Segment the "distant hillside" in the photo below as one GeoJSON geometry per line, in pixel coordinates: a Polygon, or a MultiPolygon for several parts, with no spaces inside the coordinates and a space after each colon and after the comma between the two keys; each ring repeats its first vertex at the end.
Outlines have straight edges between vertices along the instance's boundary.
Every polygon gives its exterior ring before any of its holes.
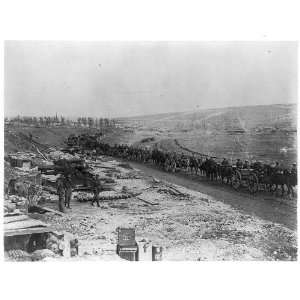
{"type": "MultiPolygon", "coordinates": [[[[297,132],[296,104],[290,105],[277,105],[225,108],[201,110],[190,112],[163,114],[130,118],[125,118],[118,120],[122,127],[105,134],[103,141],[111,144],[120,143],[125,143],[148,148],[157,147],[167,151],[183,151],[174,143],[175,139],[184,147],[197,152],[218,157],[249,159],[257,159],[268,162],[279,161],[287,166],[297,160],[297,132]]],[[[71,134],[79,134],[91,130],[76,128],[50,128],[28,127],[15,127],[5,126],[4,145],[5,153],[20,151],[36,151],[29,139],[30,132],[34,139],[40,146],[40,151],[49,147],[62,147],[66,138],[71,134]]]]}
{"type": "Polygon", "coordinates": [[[234,159],[238,158],[245,159],[258,159],[267,162],[279,161],[285,165],[289,165],[297,159],[297,146],[296,142],[297,134],[297,108],[296,104],[280,105],[269,105],[208,109],[189,112],[161,114],[123,119],[120,122],[126,127],[134,127],[134,131],[127,143],[138,145],[142,147],[150,147],[157,146],[164,150],[175,151],[183,151],[174,144],[174,139],[178,140],[181,145],[193,151],[209,155],[220,157],[224,156],[234,159]],[[153,138],[151,143],[141,142],[146,138],[153,138]]]}
{"type": "Polygon", "coordinates": [[[210,130],[243,130],[247,131],[256,130],[260,130],[265,127],[269,128],[273,126],[275,130],[286,130],[295,131],[297,127],[296,120],[296,104],[279,104],[277,105],[269,105],[255,106],[239,107],[221,108],[201,110],[190,112],[163,114],[159,114],[150,116],[146,116],[123,119],[122,121],[126,124],[136,122],[140,127],[144,126],[148,128],[157,128],[162,127],[170,129],[187,129],[191,130],[195,129],[210,130]]]}

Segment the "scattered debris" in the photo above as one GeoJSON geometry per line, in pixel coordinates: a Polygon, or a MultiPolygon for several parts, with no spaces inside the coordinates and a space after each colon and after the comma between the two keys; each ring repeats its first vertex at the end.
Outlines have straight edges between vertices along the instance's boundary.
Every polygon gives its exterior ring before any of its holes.
{"type": "Polygon", "coordinates": [[[136,173],[137,172],[131,172],[129,173],[121,174],[117,174],[114,176],[118,179],[141,179],[141,175],[136,173]]]}
{"type": "Polygon", "coordinates": [[[121,162],[123,163],[119,163],[118,166],[126,169],[131,169],[132,171],[133,167],[128,163],[121,162]]]}
{"type": "MultiPolygon", "coordinates": [[[[111,200],[115,200],[126,199],[130,198],[135,197],[135,194],[125,193],[120,193],[113,191],[105,191],[100,193],[99,194],[99,199],[100,201],[111,200]]],[[[83,202],[92,201],[94,197],[94,194],[90,192],[78,192],[74,193],[74,199],[78,200],[79,202],[83,202]]]]}
{"type": "Polygon", "coordinates": [[[5,260],[14,261],[32,261],[31,255],[27,252],[20,249],[12,249],[8,251],[5,251],[5,260]]]}
{"type": "Polygon", "coordinates": [[[42,249],[34,251],[31,255],[31,260],[33,261],[37,261],[42,260],[48,257],[54,257],[56,256],[55,253],[48,249],[42,249]]]}
{"type": "Polygon", "coordinates": [[[168,194],[175,196],[182,196],[182,194],[177,192],[170,188],[161,188],[157,189],[158,194],[159,193],[163,193],[168,194]]]}
{"type": "Polygon", "coordinates": [[[24,197],[16,195],[5,195],[4,204],[4,214],[14,212],[14,210],[18,209],[20,212],[27,213],[28,209],[28,199],[24,197]]]}
{"type": "Polygon", "coordinates": [[[143,195],[138,196],[140,197],[135,197],[138,199],[148,204],[153,205],[159,205],[159,203],[157,202],[152,201],[148,199],[143,198],[143,195]]]}
{"type": "Polygon", "coordinates": [[[70,153],[65,153],[61,151],[53,151],[55,152],[50,152],[48,155],[49,159],[53,160],[54,161],[64,160],[71,161],[75,159],[80,159],[80,157],[76,155],[68,154],[70,153]]]}
{"type": "Polygon", "coordinates": [[[180,191],[172,185],[166,183],[165,185],[170,189],[172,190],[175,195],[180,196],[188,196],[188,194],[186,194],[180,191]]]}
{"type": "Polygon", "coordinates": [[[197,198],[201,201],[205,202],[209,204],[210,202],[208,198],[201,197],[197,198]]]}
{"type": "Polygon", "coordinates": [[[40,209],[38,210],[49,212],[56,214],[60,216],[64,216],[66,214],[64,213],[59,211],[43,206],[41,206],[37,204],[36,204],[32,206],[34,207],[32,208],[40,209]]]}

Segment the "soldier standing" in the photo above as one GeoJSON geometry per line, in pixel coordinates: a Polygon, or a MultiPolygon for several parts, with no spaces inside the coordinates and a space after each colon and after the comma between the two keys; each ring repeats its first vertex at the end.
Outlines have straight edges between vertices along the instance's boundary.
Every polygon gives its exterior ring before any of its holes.
{"type": "MultiPolygon", "coordinates": [[[[297,184],[297,167],[296,163],[293,163],[290,173],[291,175],[291,184],[292,186],[296,186],[297,184]]],[[[292,191],[293,193],[293,188],[292,191]]]]}
{"type": "Polygon", "coordinates": [[[243,163],[242,162],[240,159],[237,159],[236,166],[239,170],[240,169],[243,167],[243,163]]]}
{"type": "Polygon", "coordinates": [[[57,181],[57,191],[59,199],[58,204],[58,208],[60,212],[65,212],[64,204],[65,198],[64,180],[64,178],[63,177],[59,177],[57,181]]]}
{"type": "Polygon", "coordinates": [[[263,168],[262,163],[261,161],[255,161],[252,165],[252,167],[253,169],[258,171],[262,170],[262,166],[263,168]]]}
{"type": "Polygon", "coordinates": [[[294,163],[292,164],[291,173],[293,174],[297,174],[297,168],[296,163],[294,163]]]}
{"type": "Polygon", "coordinates": [[[71,176],[72,175],[68,174],[65,179],[64,181],[65,197],[65,206],[68,208],[70,208],[70,202],[72,195],[72,185],[71,176]]]}
{"type": "Polygon", "coordinates": [[[275,175],[276,174],[280,174],[281,173],[281,169],[279,163],[280,162],[276,162],[274,168],[275,175]]]}
{"type": "Polygon", "coordinates": [[[99,194],[102,190],[102,186],[99,178],[99,175],[97,174],[95,179],[93,183],[93,187],[94,197],[91,204],[93,206],[95,201],[97,203],[97,207],[100,207],[99,200],[99,194]]]}
{"type": "Polygon", "coordinates": [[[250,167],[249,161],[247,160],[245,160],[243,167],[243,169],[249,169],[250,167]]]}
{"type": "Polygon", "coordinates": [[[9,181],[8,186],[8,195],[15,195],[17,193],[16,188],[16,184],[17,180],[14,178],[13,178],[9,181]]]}
{"type": "Polygon", "coordinates": [[[221,165],[225,167],[229,165],[229,161],[225,158],[223,158],[223,160],[221,164],[221,165]]]}

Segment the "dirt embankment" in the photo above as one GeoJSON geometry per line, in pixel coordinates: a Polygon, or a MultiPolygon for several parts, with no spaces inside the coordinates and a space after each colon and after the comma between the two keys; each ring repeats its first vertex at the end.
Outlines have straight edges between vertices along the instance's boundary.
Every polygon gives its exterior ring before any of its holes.
{"type": "MultiPolygon", "coordinates": [[[[6,126],[4,136],[4,146],[5,154],[21,151],[31,151],[35,152],[36,148],[32,144],[30,137],[31,134],[35,145],[42,151],[47,149],[51,147],[55,147],[59,148],[65,146],[65,140],[72,134],[78,135],[86,133],[94,134],[98,130],[94,129],[85,128],[65,127],[54,127],[54,128],[22,126],[6,126]]],[[[115,139],[115,137],[122,136],[122,132],[117,129],[113,129],[115,130],[103,131],[105,138],[115,139]]]]}
{"type": "Polygon", "coordinates": [[[76,133],[77,129],[73,128],[50,128],[28,127],[23,126],[21,127],[12,126],[5,127],[4,140],[4,149],[6,154],[9,153],[21,151],[36,151],[30,139],[31,134],[34,142],[43,150],[48,147],[63,146],[65,140],[68,135],[76,133]]]}

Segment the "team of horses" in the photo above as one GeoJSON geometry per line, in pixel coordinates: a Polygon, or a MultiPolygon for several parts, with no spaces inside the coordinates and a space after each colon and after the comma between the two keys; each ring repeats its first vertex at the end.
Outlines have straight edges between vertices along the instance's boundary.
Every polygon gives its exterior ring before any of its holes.
{"type": "MultiPolygon", "coordinates": [[[[231,185],[233,176],[237,168],[233,165],[228,164],[226,165],[217,162],[212,158],[207,157],[183,154],[184,153],[179,154],[175,152],[167,152],[156,149],[148,149],[125,145],[117,145],[112,146],[106,143],[98,143],[97,147],[96,147],[98,154],[108,155],[134,161],[141,162],[147,164],[153,164],[168,172],[184,172],[195,175],[202,176],[206,176],[209,181],[219,181],[225,184],[231,185]]],[[[255,162],[248,167],[257,175],[260,188],[275,193],[281,188],[281,196],[285,194],[295,196],[294,189],[297,184],[297,173],[287,169],[283,169],[279,170],[269,165],[255,162]]]]}

